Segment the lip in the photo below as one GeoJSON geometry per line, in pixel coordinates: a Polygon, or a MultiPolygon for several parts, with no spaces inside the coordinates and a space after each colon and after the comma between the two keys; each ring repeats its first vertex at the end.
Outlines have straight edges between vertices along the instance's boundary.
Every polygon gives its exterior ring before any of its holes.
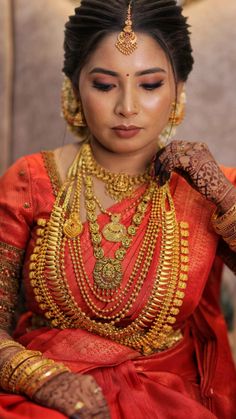
{"type": "Polygon", "coordinates": [[[128,126],[122,125],[121,125],[113,128],[113,130],[116,134],[117,136],[121,138],[125,138],[127,139],[131,138],[135,136],[140,132],[141,128],[133,125],[128,126]]]}
{"type": "Polygon", "coordinates": [[[114,130],[124,130],[126,131],[139,129],[140,130],[141,128],[137,126],[131,125],[127,126],[125,125],[121,125],[113,127],[114,130]]]}

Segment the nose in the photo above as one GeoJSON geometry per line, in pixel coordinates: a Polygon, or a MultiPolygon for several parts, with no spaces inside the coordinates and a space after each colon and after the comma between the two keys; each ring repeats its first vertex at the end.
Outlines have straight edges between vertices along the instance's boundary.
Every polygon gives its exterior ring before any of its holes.
{"type": "Polygon", "coordinates": [[[121,117],[128,118],[138,114],[139,110],[138,99],[136,94],[130,86],[122,90],[119,95],[116,102],[115,111],[116,115],[123,116],[121,117]]]}

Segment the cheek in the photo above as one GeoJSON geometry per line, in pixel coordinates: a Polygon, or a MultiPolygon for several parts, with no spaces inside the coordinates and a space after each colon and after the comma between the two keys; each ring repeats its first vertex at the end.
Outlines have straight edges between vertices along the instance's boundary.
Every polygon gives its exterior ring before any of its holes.
{"type": "Polygon", "coordinates": [[[151,97],[147,100],[145,108],[150,115],[151,118],[155,117],[155,120],[158,121],[162,120],[167,122],[168,121],[171,108],[171,101],[169,97],[162,97],[159,96],[155,97],[151,97]]]}
{"type": "Polygon", "coordinates": [[[106,101],[91,92],[83,96],[81,94],[81,99],[83,107],[84,114],[86,119],[88,123],[98,124],[101,119],[103,118],[105,110],[107,109],[107,106],[106,101]]]}
{"type": "Polygon", "coordinates": [[[92,117],[97,115],[99,113],[101,118],[102,116],[101,110],[106,109],[108,108],[107,103],[107,98],[102,95],[97,95],[96,93],[92,92],[82,96],[81,94],[81,99],[83,106],[83,108],[85,115],[87,114],[92,117]]]}

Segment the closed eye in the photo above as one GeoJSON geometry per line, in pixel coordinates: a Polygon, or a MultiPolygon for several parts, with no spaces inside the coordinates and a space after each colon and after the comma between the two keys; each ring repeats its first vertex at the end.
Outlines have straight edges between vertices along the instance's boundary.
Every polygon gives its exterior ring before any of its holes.
{"type": "Polygon", "coordinates": [[[154,90],[160,87],[164,84],[164,81],[159,81],[155,83],[142,83],[141,86],[142,87],[146,90],[154,90]]]}
{"type": "Polygon", "coordinates": [[[116,86],[112,84],[102,83],[101,83],[94,81],[93,83],[93,87],[97,89],[98,90],[106,92],[109,92],[114,87],[116,86]]]}

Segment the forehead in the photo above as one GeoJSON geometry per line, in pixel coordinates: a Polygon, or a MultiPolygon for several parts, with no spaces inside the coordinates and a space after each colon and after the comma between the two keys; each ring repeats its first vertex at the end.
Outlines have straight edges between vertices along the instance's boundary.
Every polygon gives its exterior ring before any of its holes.
{"type": "Polygon", "coordinates": [[[170,64],[165,53],[158,43],[150,36],[142,33],[137,33],[137,49],[131,54],[126,56],[119,51],[115,46],[118,34],[114,33],[107,36],[102,40],[90,56],[84,68],[84,70],[90,71],[94,66],[105,67],[118,72],[135,72],[140,71],[146,68],[159,67],[163,68],[167,73],[171,71],[170,64]]]}

